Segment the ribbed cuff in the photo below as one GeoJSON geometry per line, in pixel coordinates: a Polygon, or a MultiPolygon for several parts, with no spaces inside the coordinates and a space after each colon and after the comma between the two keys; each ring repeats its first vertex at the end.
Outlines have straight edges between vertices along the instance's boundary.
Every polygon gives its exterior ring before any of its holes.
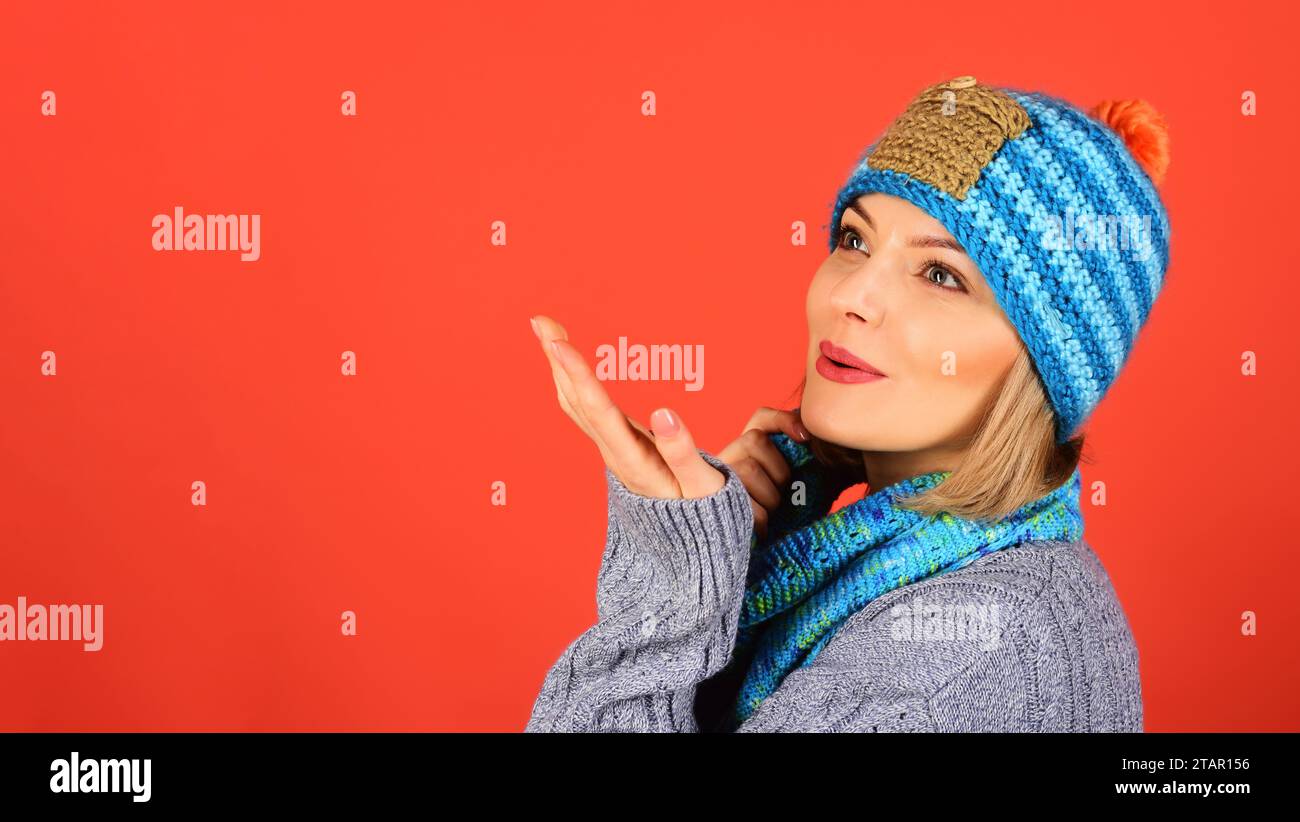
{"type": "Polygon", "coordinates": [[[716,492],[706,497],[671,499],[647,497],[631,491],[606,467],[610,514],[618,518],[620,538],[635,543],[634,549],[654,557],[667,574],[675,597],[708,608],[729,604],[743,584],[748,565],[754,521],[748,493],[739,477],[725,462],[697,448],[702,458],[725,475],[725,484],[716,492]]]}

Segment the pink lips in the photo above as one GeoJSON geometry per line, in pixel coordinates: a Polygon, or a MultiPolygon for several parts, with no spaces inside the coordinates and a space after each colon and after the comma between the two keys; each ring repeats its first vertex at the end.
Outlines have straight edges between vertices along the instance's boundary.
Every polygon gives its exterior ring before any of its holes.
{"type": "Polygon", "coordinates": [[[818,346],[822,355],[816,360],[815,367],[820,375],[830,380],[843,383],[860,383],[876,381],[885,378],[885,375],[869,363],[857,357],[845,349],[823,339],[818,346]]]}

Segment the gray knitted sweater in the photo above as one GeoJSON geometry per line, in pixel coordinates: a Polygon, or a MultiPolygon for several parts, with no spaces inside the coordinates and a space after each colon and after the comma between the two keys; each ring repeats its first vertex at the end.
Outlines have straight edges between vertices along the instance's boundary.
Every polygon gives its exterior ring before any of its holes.
{"type": "MultiPolygon", "coordinates": [[[[846,620],[809,666],[795,669],[740,727],[739,732],[998,732],[1142,732],[1143,710],[1137,650],[1128,623],[1106,571],[1088,544],[1079,542],[1030,542],[992,553],[959,570],[906,585],[882,595],[846,620]]],[[[746,581],[753,514],[743,482],[727,464],[701,450],[702,456],[726,475],[725,487],[711,496],[692,499],[655,499],[632,493],[606,468],[609,526],[596,587],[597,622],[569,644],[544,678],[526,732],[706,732],[718,729],[722,712],[739,689],[742,665],[730,665],[746,581]]]]}

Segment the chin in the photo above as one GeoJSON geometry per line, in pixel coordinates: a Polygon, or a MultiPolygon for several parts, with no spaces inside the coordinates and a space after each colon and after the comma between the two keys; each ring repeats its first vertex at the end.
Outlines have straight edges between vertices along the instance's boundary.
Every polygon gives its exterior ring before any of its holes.
{"type": "Polygon", "coordinates": [[[800,419],[810,432],[819,439],[842,446],[861,449],[867,447],[858,443],[872,438],[872,432],[866,429],[866,421],[864,412],[827,399],[816,389],[805,392],[804,402],[800,407],[800,419]]]}

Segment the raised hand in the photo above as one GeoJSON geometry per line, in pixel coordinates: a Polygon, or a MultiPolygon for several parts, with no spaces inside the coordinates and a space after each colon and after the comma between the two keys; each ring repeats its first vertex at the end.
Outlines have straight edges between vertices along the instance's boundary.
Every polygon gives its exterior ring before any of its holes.
{"type": "Polygon", "coordinates": [[[569,343],[565,329],[549,317],[538,315],[531,319],[533,329],[550,364],[561,408],[597,446],[606,465],[628,489],[642,496],[673,499],[710,496],[723,488],[726,477],[701,457],[688,430],[677,414],[663,407],[650,415],[651,429],[646,428],[623,413],[614,403],[579,351],[569,343]]]}
{"type": "Polygon", "coordinates": [[[761,540],[766,535],[769,516],[777,509],[791,479],[791,467],[769,437],[771,433],[782,432],[797,442],[808,442],[811,436],[799,419],[798,409],[791,411],[760,407],[747,423],[740,436],[723,448],[717,456],[737,473],[748,491],[755,518],[755,531],[761,540]]]}

